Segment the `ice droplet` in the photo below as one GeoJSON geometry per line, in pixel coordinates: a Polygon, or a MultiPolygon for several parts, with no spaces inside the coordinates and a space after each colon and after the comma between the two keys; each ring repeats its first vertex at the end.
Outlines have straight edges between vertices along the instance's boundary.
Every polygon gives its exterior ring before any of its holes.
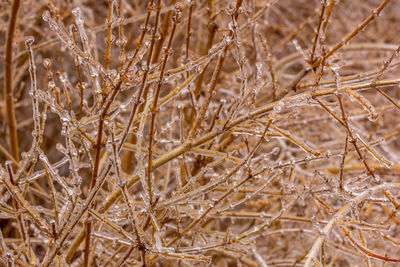
{"type": "Polygon", "coordinates": [[[373,122],[377,120],[378,116],[378,113],[377,113],[373,111],[371,111],[368,115],[368,120],[373,122]]]}
{"type": "Polygon", "coordinates": [[[25,42],[26,46],[28,47],[32,45],[34,41],[34,37],[33,36],[29,36],[29,38],[28,36],[25,42]]]}
{"type": "Polygon", "coordinates": [[[81,15],[81,11],[79,7],[77,7],[72,10],[73,15],[77,17],[81,15]]]}
{"type": "Polygon", "coordinates": [[[277,155],[279,153],[280,149],[279,147],[274,147],[271,152],[272,155],[277,155]]]}
{"type": "Polygon", "coordinates": [[[42,19],[46,22],[48,22],[50,18],[50,12],[47,10],[43,12],[42,15],[42,19]]]}
{"type": "Polygon", "coordinates": [[[46,69],[49,69],[51,65],[51,60],[49,58],[45,58],[44,60],[43,58],[43,64],[46,69]]]}
{"type": "Polygon", "coordinates": [[[64,83],[66,82],[68,77],[67,75],[68,74],[64,72],[63,73],[62,72],[60,76],[60,80],[63,84],[64,83]]]}

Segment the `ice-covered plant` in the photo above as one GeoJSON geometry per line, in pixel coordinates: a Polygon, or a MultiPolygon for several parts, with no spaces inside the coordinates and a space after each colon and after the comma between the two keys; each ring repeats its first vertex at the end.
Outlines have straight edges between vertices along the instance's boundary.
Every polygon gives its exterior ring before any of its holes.
{"type": "Polygon", "coordinates": [[[2,73],[0,151],[0,266],[297,266],[398,266],[399,224],[400,161],[399,78],[399,2],[387,0],[362,1],[344,0],[301,1],[283,0],[145,0],[71,1],[16,0],[0,3],[3,47],[0,57],[2,73]]]}

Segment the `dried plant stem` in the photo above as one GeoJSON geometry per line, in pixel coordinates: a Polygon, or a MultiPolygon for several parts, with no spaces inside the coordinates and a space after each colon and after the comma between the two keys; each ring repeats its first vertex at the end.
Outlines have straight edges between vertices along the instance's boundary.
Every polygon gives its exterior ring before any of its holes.
{"type": "MultiPolygon", "coordinates": [[[[187,232],[191,229],[203,219],[207,214],[213,210],[216,205],[217,205],[228,196],[234,192],[234,190],[238,188],[250,179],[253,178],[253,174],[249,173],[247,177],[243,179],[238,183],[225,192],[223,195],[216,200],[214,202],[209,208],[196,219],[191,222],[187,227],[180,232],[179,232],[177,237],[170,241],[168,245],[169,246],[173,244],[177,241],[187,232]]],[[[255,151],[256,150],[257,150],[261,143],[264,139],[265,135],[269,128],[272,121],[270,120],[258,142],[254,145],[254,147],[250,153],[249,154],[249,155],[253,155],[255,151]]],[[[248,158],[243,161],[246,162],[250,159],[248,158]]]]}
{"type": "MultiPolygon", "coordinates": [[[[82,113],[83,103],[84,96],[83,95],[84,91],[83,84],[83,80],[82,76],[81,65],[79,61],[78,57],[76,54],[75,59],[78,63],[76,67],[77,67],[78,77],[79,81],[80,99],[79,111],[78,114],[80,114],[82,113]]],[[[75,45],[77,45],[76,32],[77,31],[75,25],[74,25],[70,28],[72,28],[72,34],[75,45]]]]}
{"type": "Polygon", "coordinates": [[[343,150],[342,159],[340,165],[339,183],[339,188],[341,191],[342,192],[344,191],[343,182],[344,166],[346,157],[348,150],[348,135],[346,135],[344,151],[343,150]]]}
{"type": "MultiPolygon", "coordinates": [[[[185,61],[186,63],[189,59],[189,53],[190,41],[190,37],[192,34],[191,28],[192,26],[192,15],[194,4],[192,0],[190,0],[189,5],[188,23],[187,28],[185,39],[186,39],[185,56],[185,61]]],[[[187,78],[189,75],[189,73],[187,73],[187,78]]]]}
{"type": "MultiPolygon", "coordinates": [[[[53,246],[49,248],[43,261],[41,265],[45,267],[50,265],[68,237],[71,233],[71,230],[75,227],[82,217],[90,207],[95,197],[98,193],[107,177],[109,170],[104,172],[104,173],[92,190],[90,192],[87,198],[76,215],[67,222],[62,233],[53,246]]],[[[83,238],[87,232],[88,231],[83,231],[83,238]]]]}
{"type": "MultiPolygon", "coordinates": [[[[103,109],[99,117],[99,124],[97,134],[97,139],[95,147],[95,158],[92,177],[90,186],[91,192],[96,184],[100,162],[100,156],[103,145],[102,137],[103,133],[104,121],[109,109],[119,90],[122,84],[122,77],[117,86],[113,90],[111,97],[106,101],[103,109]]],[[[91,224],[89,216],[86,222],[85,230],[86,234],[85,241],[85,247],[84,266],[89,266],[90,244],[91,224]]],[[[143,76],[143,80],[141,88],[138,93],[138,99],[140,99],[142,93],[146,83],[148,70],[149,70],[150,62],[154,45],[155,37],[156,32],[154,31],[150,48],[147,64],[147,70],[143,76]]],[[[133,118],[136,113],[136,109],[138,105],[139,101],[136,101],[134,105],[131,115],[130,123],[127,124],[126,130],[117,151],[119,151],[122,146],[124,142],[130,127],[133,118]]],[[[160,8],[160,2],[159,0],[156,17],[155,28],[156,30],[158,26],[160,8]]],[[[76,248],[77,247],[73,246],[68,255],[73,255],[76,248]]],[[[131,60],[129,63],[125,73],[128,71],[134,60],[131,60]]],[[[111,165],[107,168],[110,169],[111,165]]]]}
{"type": "Polygon", "coordinates": [[[34,208],[30,205],[28,201],[26,201],[20,191],[20,190],[17,189],[15,185],[13,185],[9,178],[7,176],[3,176],[3,181],[9,191],[13,197],[27,212],[33,221],[38,225],[40,229],[43,233],[44,234],[48,236],[52,236],[52,233],[50,225],[43,219],[42,218],[34,208]]]}
{"type": "Polygon", "coordinates": [[[314,243],[308,254],[306,258],[306,263],[305,261],[304,267],[310,267],[313,260],[316,256],[325,238],[328,237],[335,223],[340,221],[353,207],[367,198],[371,195],[386,188],[400,188],[400,183],[392,183],[388,184],[384,183],[385,184],[378,185],[368,189],[363,192],[356,197],[350,202],[345,205],[337,212],[336,212],[327,225],[323,228],[323,235],[320,235],[314,243]]]}
{"type": "MultiPolygon", "coordinates": [[[[49,187],[51,193],[53,205],[55,221],[56,223],[56,229],[59,229],[59,212],[57,206],[57,198],[56,191],[55,191],[53,182],[47,169],[48,168],[45,168],[46,176],[48,181],[49,187]]],[[[56,235],[54,238],[56,239],[56,235]]]]}
{"type": "MultiPolygon", "coordinates": [[[[14,103],[13,80],[13,44],[15,32],[17,25],[18,12],[20,7],[20,0],[14,0],[12,4],[7,33],[6,39],[5,56],[5,80],[3,97],[5,98],[5,102],[7,118],[7,122],[9,133],[9,144],[11,148],[11,154],[13,159],[17,162],[19,161],[19,154],[18,135],[16,121],[15,108],[14,103]]],[[[20,230],[19,234],[22,238],[25,243],[26,240],[26,234],[24,225],[24,221],[22,215],[18,215],[18,222],[20,230]]],[[[16,210],[19,210],[21,204],[17,200],[15,194],[13,203],[16,210]]],[[[9,173],[12,185],[16,185],[15,179],[12,175],[13,170],[10,168],[9,173]]]]}
{"type": "Polygon", "coordinates": [[[97,212],[91,209],[89,209],[88,212],[96,217],[101,221],[108,225],[122,236],[129,240],[132,244],[132,246],[135,242],[135,238],[131,236],[128,232],[111,222],[108,219],[101,215],[97,212]]]}
{"type": "Polygon", "coordinates": [[[262,44],[266,55],[266,59],[268,68],[272,81],[272,93],[273,95],[272,100],[275,101],[277,97],[276,98],[277,86],[277,81],[275,69],[274,64],[270,51],[270,45],[267,40],[264,39],[260,33],[258,36],[261,41],[262,44]]]}
{"type": "MultiPolygon", "coordinates": [[[[129,131],[133,122],[133,121],[136,116],[137,110],[141,102],[141,99],[143,95],[147,82],[147,77],[149,72],[151,61],[152,56],[154,51],[154,47],[156,38],[156,31],[154,31],[152,35],[150,46],[149,50],[146,64],[146,68],[143,74],[142,79],[141,85],[136,95],[134,104],[130,113],[129,120],[126,127],[120,142],[118,149],[119,150],[121,149],[129,133],[129,131]]],[[[160,0],[156,9],[156,17],[155,24],[154,28],[157,29],[158,28],[159,20],[161,5],[160,0]]],[[[153,2],[153,1],[149,2],[152,6],[153,2]]],[[[150,12],[151,8],[150,10],[149,8],[149,14],[150,12]]]]}
{"type": "MultiPolygon", "coordinates": [[[[400,2],[387,0],[365,1],[338,1],[245,0],[107,0],[102,4],[92,1],[26,0],[15,13],[12,0],[0,12],[0,23],[9,27],[14,13],[14,40],[7,51],[7,32],[0,61],[6,62],[6,52],[11,52],[11,84],[14,101],[19,158],[12,153],[5,89],[1,91],[3,122],[0,129],[0,179],[0,266],[93,266],[236,265],[257,266],[284,265],[327,266],[363,264],[369,267],[377,262],[389,265],[400,260],[394,252],[400,241],[400,232],[390,230],[399,225],[400,183],[393,182],[400,170],[399,137],[400,132],[399,101],[400,38],[393,33],[400,20],[395,14],[400,2]],[[27,52],[17,52],[24,40],[27,52]]],[[[0,77],[6,85],[5,71],[0,77]]]]}
{"type": "Polygon", "coordinates": [[[358,243],[350,234],[347,228],[345,227],[339,221],[337,222],[341,229],[344,233],[347,238],[351,241],[351,243],[359,249],[369,257],[370,257],[382,260],[388,262],[400,262],[400,259],[396,259],[388,257],[385,254],[384,256],[380,255],[375,252],[368,249],[363,243],[361,244],[358,243]]]}
{"type": "Polygon", "coordinates": [[[330,18],[330,16],[332,12],[333,7],[336,3],[336,1],[334,0],[330,0],[330,2],[326,9],[325,16],[322,26],[322,32],[325,32],[327,26],[330,18]]]}
{"type": "MultiPolygon", "coordinates": [[[[325,58],[329,58],[331,56],[338,50],[346,44],[355,36],[367,27],[368,24],[376,18],[380,14],[384,7],[388,4],[390,0],[383,0],[381,4],[375,9],[373,10],[371,15],[364,20],[357,28],[347,35],[339,42],[332,48],[326,53],[325,58]]],[[[287,92],[289,92],[293,90],[296,90],[297,85],[311,70],[316,68],[321,64],[321,60],[316,60],[318,61],[312,62],[311,68],[304,68],[299,72],[290,85],[287,92]]]]}
{"type": "Polygon", "coordinates": [[[281,134],[283,136],[287,138],[297,145],[299,146],[305,151],[310,154],[317,156],[321,153],[317,152],[316,152],[309,148],[304,144],[300,141],[293,137],[291,134],[284,131],[273,125],[270,126],[270,127],[281,134]]]}
{"type": "Polygon", "coordinates": [[[1,144],[0,146],[0,150],[6,157],[7,158],[12,161],[17,168],[19,168],[19,164],[17,160],[8,152],[6,148],[4,148],[1,144]]]}
{"type": "MultiPolygon", "coordinates": [[[[392,44],[378,43],[370,43],[365,42],[361,43],[351,43],[341,48],[342,51],[348,53],[352,51],[374,51],[393,52],[398,46],[392,44]]],[[[282,58],[276,62],[275,67],[277,72],[280,73],[284,71],[287,67],[297,61],[302,59],[303,55],[299,52],[296,52],[282,58]]],[[[365,74],[354,74],[356,75],[351,75],[344,77],[340,77],[340,81],[347,81],[356,79],[360,79],[361,77],[365,77],[365,74]]],[[[297,87],[298,89],[313,86],[315,86],[313,82],[312,84],[302,84],[297,87]]],[[[326,81],[322,81],[321,84],[329,84],[335,82],[332,80],[328,80],[326,81]]],[[[374,72],[370,74],[377,74],[377,72],[374,72]]]]}
{"type": "Polygon", "coordinates": [[[127,41],[124,33],[123,20],[122,12],[123,8],[122,4],[122,0],[118,0],[118,10],[119,30],[119,37],[120,45],[119,43],[120,49],[120,55],[122,59],[121,60],[121,65],[124,65],[126,60],[125,47],[127,41]]]}
{"type": "Polygon", "coordinates": [[[310,60],[310,64],[313,64],[315,55],[315,52],[319,38],[320,33],[322,24],[323,23],[323,19],[326,6],[326,0],[323,0],[321,3],[321,7],[319,16],[318,20],[318,24],[314,38],[312,46],[310,60]]]}
{"type": "Polygon", "coordinates": [[[145,21],[143,25],[143,29],[141,32],[141,34],[136,44],[136,48],[134,54],[135,57],[137,55],[139,50],[142,45],[145,35],[147,31],[147,28],[149,25],[151,14],[153,10],[154,0],[149,0],[147,7],[148,11],[146,16],[145,21]]]}
{"type": "Polygon", "coordinates": [[[160,73],[159,80],[156,87],[154,92],[153,101],[152,105],[150,109],[151,113],[150,129],[148,149],[148,168],[147,172],[148,186],[149,201],[150,207],[153,203],[152,184],[152,168],[153,156],[152,152],[153,146],[154,131],[155,131],[154,127],[156,115],[158,112],[158,101],[162,84],[163,84],[166,65],[169,57],[171,53],[170,51],[172,42],[175,32],[177,24],[181,21],[181,14],[182,10],[177,9],[176,12],[177,12],[173,18],[173,24],[169,39],[166,47],[160,73]]]}
{"type": "Polygon", "coordinates": [[[6,106],[7,120],[9,132],[9,140],[11,149],[11,153],[13,157],[16,161],[19,161],[18,137],[16,123],[14,102],[13,85],[13,45],[15,30],[16,30],[18,13],[20,6],[20,0],[14,0],[12,4],[11,12],[8,26],[6,42],[5,55],[5,74],[4,95],[6,106]]]}
{"type": "Polygon", "coordinates": [[[327,59],[328,58],[334,53],[338,50],[344,45],[348,43],[351,39],[367,27],[367,25],[377,17],[378,17],[383,9],[390,1],[391,0],[385,0],[381,2],[381,3],[377,8],[372,11],[371,15],[364,20],[358,27],[344,38],[331,49],[330,49],[326,55],[327,59]]]}
{"type": "MultiPolygon", "coordinates": [[[[223,130],[215,130],[211,131],[204,135],[192,141],[188,140],[183,144],[177,147],[166,154],[158,158],[154,161],[152,165],[152,169],[155,169],[175,158],[188,151],[192,148],[204,143],[224,133],[233,127],[245,121],[265,114],[274,109],[272,108],[280,102],[276,100],[276,102],[268,104],[263,107],[254,111],[247,115],[241,117],[233,121],[223,130]]],[[[102,205],[101,212],[105,212],[121,195],[120,189],[118,189],[112,193],[109,198],[106,199],[102,205]]],[[[329,89],[331,90],[317,91],[315,93],[316,96],[330,95],[335,93],[337,89],[329,89]]],[[[128,179],[128,188],[132,185],[137,182],[139,178],[137,174],[128,179]]],[[[305,96],[311,96],[311,92],[306,92],[291,97],[287,100],[289,101],[292,99],[301,98],[305,96]]],[[[396,85],[400,80],[394,80],[384,81],[378,82],[379,85],[390,84],[396,85]]],[[[372,87],[372,83],[366,83],[368,84],[355,86],[352,89],[354,90],[372,87]]]]}
{"type": "MultiPolygon", "coordinates": [[[[398,46],[397,49],[395,49],[389,59],[384,61],[384,63],[381,68],[376,77],[374,80],[374,82],[379,81],[383,75],[383,74],[389,67],[391,63],[394,59],[400,52],[400,46],[398,46]]],[[[400,109],[400,104],[387,94],[381,89],[377,87],[374,88],[387,99],[394,105],[399,109],[400,109]]]]}
{"type": "Polygon", "coordinates": [[[358,138],[355,138],[353,134],[353,132],[348,123],[348,119],[344,109],[343,102],[341,98],[341,94],[337,95],[337,96],[342,114],[342,121],[344,122],[347,133],[349,137],[349,143],[351,143],[354,147],[359,157],[359,158],[363,163],[366,169],[368,175],[369,175],[374,178],[375,178],[374,171],[369,166],[366,160],[361,153],[361,152],[357,144],[357,142],[358,138]]]}
{"type": "Polygon", "coordinates": [[[104,58],[105,64],[105,70],[108,71],[109,69],[110,62],[112,58],[111,54],[112,34],[112,21],[113,5],[112,0],[109,0],[108,3],[108,9],[107,28],[107,33],[106,46],[106,50],[104,58]]]}
{"type": "Polygon", "coordinates": [[[218,60],[212,76],[210,84],[208,89],[203,103],[195,119],[191,129],[188,135],[188,138],[191,139],[196,135],[197,131],[205,117],[209,105],[214,92],[216,88],[216,86],[222,67],[226,53],[228,48],[228,44],[224,49],[223,54],[218,57],[218,60]]]}
{"type": "MultiPolygon", "coordinates": [[[[152,63],[153,64],[157,63],[158,60],[165,40],[166,38],[167,37],[172,15],[173,15],[173,9],[171,9],[165,14],[164,18],[159,34],[160,34],[160,38],[156,42],[153,54],[152,63]]],[[[169,0],[169,5],[171,6],[175,4],[176,0],[169,0]]]]}
{"type": "MultiPolygon", "coordinates": [[[[166,15],[164,21],[162,28],[160,32],[160,40],[156,43],[154,48],[151,48],[148,56],[153,55],[152,63],[156,62],[159,56],[165,37],[167,34],[168,29],[171,15],[172,15],[172,10],[169,10],[166,15]]],[[[134,54],[136,56],[139,50],[139,47],[142,45],[147,28],[149,24],[150,18],[151,13],[153,9],[152,7],[154,0],[150,0],[148,4],[148,10],[146,19],[143,25],[143,29],[139,38],[137,42],[136,47],[134,54]]],[[[131,173],[134,167],[132,163],[134,160],[135,155],[133,151],[128,151],[122,156],[123,168],[127,173],[131,173]]],[[[137,139],[135,135],[131,135],[131,136],[128,142],[131,143],[136,143],[137,139]]],[[[144,105],[138,106],[138,114],[141,112],[144,105]]],[[[143,94],[148,91],[144,88],[144,92],[139,93],[145,97],[147,96],[143,94]]],[[[124,141],[127,137],[128,133],[124,134],[122,140],[124,141]]],[[[176,0],[171,0],[171,3],[175,1],[176,0]]],[[[137,107],[133,107],[136,109],[137,107]]]]}
{"type": "MultiPolygon", "coordinates": [[[[214,0],[208,0],[207,4],[208,6],[208,33],[207,44],[202,53],[206,56],[208,52],[212,46],[217,28],[217,26],[214,20],[214,0]]],[[[202,83],[206,72],[207,66],[207,64],[204,69],[200,74],[198,79],[194,90],[194,94],[197,100],[199,98],[202,87],[202,83]]]]}
{"type": "MultiPolygon", "coordinates": [[[[105,112],[102,112],[99,119],[99,124],[98,128],[97,139],[95,149],[95,158],[93,170],[92,177],[90,185],[90,190],[89,192],[93,190],[94,186],[96,185],[98,174],[100,163],[100,156],[101,150],[103,146],[102,140],[104,123],[105,115],[108,109],[104,109],[105,112]]],[[[85,224],[86,237],[85,238],[85,246],[84,263],[84,267],[89,266],[90,244],[91,228],[92,224],[90,219],[90,215],[89,214],[85,224]]]]}

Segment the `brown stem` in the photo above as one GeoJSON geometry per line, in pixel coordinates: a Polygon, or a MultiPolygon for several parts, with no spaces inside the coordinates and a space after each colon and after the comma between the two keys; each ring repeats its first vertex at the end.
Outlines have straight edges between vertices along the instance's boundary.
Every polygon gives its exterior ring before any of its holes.
{"type": "MultiPolygon", "coordinates": [[[[214,21],[214,5],[213,0],[208,0],[208,34],[207,45],[205,49],[205,51],[203,51],[203,55],[207,55],[207,53],[210,49],[212,46],[214,38],[217,28],[217,26],[214,21]]],[[[203,71],[199,76],[198,80],[197,80],[194,92],[196,99],[198,99],[201,91],[201,88],[202,82],[204,78],[207,67],[207,65],[206,65],[203,71]]]]}
{"type": "MultiPolygon", "coordinates": [[[[380,14],[384,7],[388,4],[390,0],[384,0],[377,8],[373,10],[371,15],[366,18],[357,28],[347,35],[339,42],[332,48],[327,52],[324,58],[328,58],[350,41],[350,40],[364,29],[372,21],[380,14]]],[[[315,62],[311,62],[312,66],[307,68],[303,68],[298,74],[293,81],[289,87],[287,92],[296,91],[297,84],[313,69],[318,68],[322,61],[320,60],[315,60],[315,62]]]]}
{"type": "Polygon", "coordinates": [[[227,45],[224,50],[222,55],[219,56],[218,61],[213,73],[209,87],[209,89],[207,90],[205,98],[203,103],[198,114],[197,115],[189,133],[188,138],[191,139],[196,135],[197,130],[200,126],[205,117],[207,110],[216,87],[225,57],[227,52],[228,46],[229,45],[227,45]]]}
{"type": "Polygon", "coordinates": [[[108,10],[107,27],[107,31],[106,48],[106,52],[104,57],[105,63],[105,68],[106,72],[109,68],[109,65],[112,58],[111,53],[112,35],[112,12],[113,10],[112,5],[112,1],[110,0],[108,2],[108,10]]]}
{"type": "Polygon", "coordinates": [[[130,128],[136,115],[137,109],[139,107],[140,103],[140,99],[142,98],[143,92],[147,83],[147,77],[149,72],[151,60],[154,48],[156,33],[158,27],[161,7],[161,4],[159,0],[157,8],[155,24],[150,45],[149,52],[146,64],[146,69],[143,74],[141,86],[136,96],[136,100],[132,108],[130,115],[129,120],[124,133],[121,139],[120,143],[118,147],[118,151],[121,150],[122,146],[124,143],[129,133],[130,128]]]}
{"type": "Polygon", "coordinates": [[[20,5],[20,0],[14,0],[12,6],[8,28],[6,43],[6,47],[5,70],[5,77],[4,96],[6,100],[6,105],[7,117],[9,132],[9,138],[11,149],[12,154],[16,161],[19,161],[19,157],[18,138],[16,122],[15,114],[15,110],[13,96],[13,68],[12,64],[13,60],[13,44],[15,29],[16,29],[18,12],[20,5]]]}
{"type": "Polygon", "coordinates": [[[162,64],[159,80],[156,89],[154,93],[153,101],[151,109],[151,120],[150,129],[149,142],[148,151],[149,155],[148,164],[148,182],[149,198],[150,204],[151,206],[153,201],[152,196],[152,185],[151,180],[152,164],[153,158],[152,149],[155,129],[154,128],[156,114],[158,113],[157,109],[158,101],[159,96],[164,77],[166,64],[170,54],[170,50],[173,38],[177,25],[181,20],[179,11],[178,9],[176,14],[173,19],[173,24],[169,40],[167,46],[165,50],[164,58],[162,64]]]}
{"type": "Polygon", "coordinates": [[[190,5],[189,10],[188,18],[188,22],[186,36],[186,41],[185,58],[185,64],[188,60],[189,56],[190,38],[191,34],[192,34],[191,29],[192,19],[192,15],[194,3],[193,4],[192,0],[191,0],[189,4],[190,5]]]}
{"type": "MultiPolygon", "coordinates": [[[[160,31],[160,38],[154,45],[154,49],[151,63],[154,64],[156,63],[159,57],[165,39],[168,32],[169,27],[173,10],[169,10],[166,14],[162,25],[160,31]]],[[[123,156],[122,165],[123,163],[123,168],[127,173],[131,173],[133,170],[133,166],[132,162],[134,162],[135,153],[131,151],[127,151],[123,156]]],[[[136,143],[136,135],[131,135],[128,142],[134,144],[136,143]]],[[[142,94],[144,99],[147,99],[148,87],[147,85],[142,94]]],[[[139,106],[137,113],[143,112],[144,105],[139,106]]],[[[171,0],[170,5],[175,4],[176,0],[171,0]]]]}
{"type": "MultiPolygon", "coordinates": [[[[152,60],[152,64],[158,63],[157,62],[158,60],[166,37],[168,33],[169,25],[170,27],[171,18],[173,14],[173,9],[172,9],[168,11],[165,16],[159,33],[160,35],[160,39],[156,42],[153,54],[152,60]]],[[[170,0],[169,4],[170,6],[175,4],[176,0],[170,0]]]]}
{"type": "Polygon", "coordinates": [[[313,44],[311,52],[310,61],[311,64],[313,64],[314,60],[315,52],[318,42],[321,28],[326,5],[325,0],[322,2],[321,3],[321,8],[319,16],[318,24],[315,36],[314,37],[313,44]]]}

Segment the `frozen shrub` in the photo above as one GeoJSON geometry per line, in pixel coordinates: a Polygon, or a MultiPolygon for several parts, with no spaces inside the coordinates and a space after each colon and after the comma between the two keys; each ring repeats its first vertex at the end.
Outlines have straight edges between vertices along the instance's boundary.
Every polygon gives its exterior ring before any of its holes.
{"type": "Polygon", "coordinates": [[[399,115],[399,2],[386,0],[363,1],[221,0],[145,0],[73,1],[13,0],[0,3],[3,42],[1,60],[2,75],[0,145],[0,266],[11,266],[282,266],[398,266],[400,188],[399,115]]]}

